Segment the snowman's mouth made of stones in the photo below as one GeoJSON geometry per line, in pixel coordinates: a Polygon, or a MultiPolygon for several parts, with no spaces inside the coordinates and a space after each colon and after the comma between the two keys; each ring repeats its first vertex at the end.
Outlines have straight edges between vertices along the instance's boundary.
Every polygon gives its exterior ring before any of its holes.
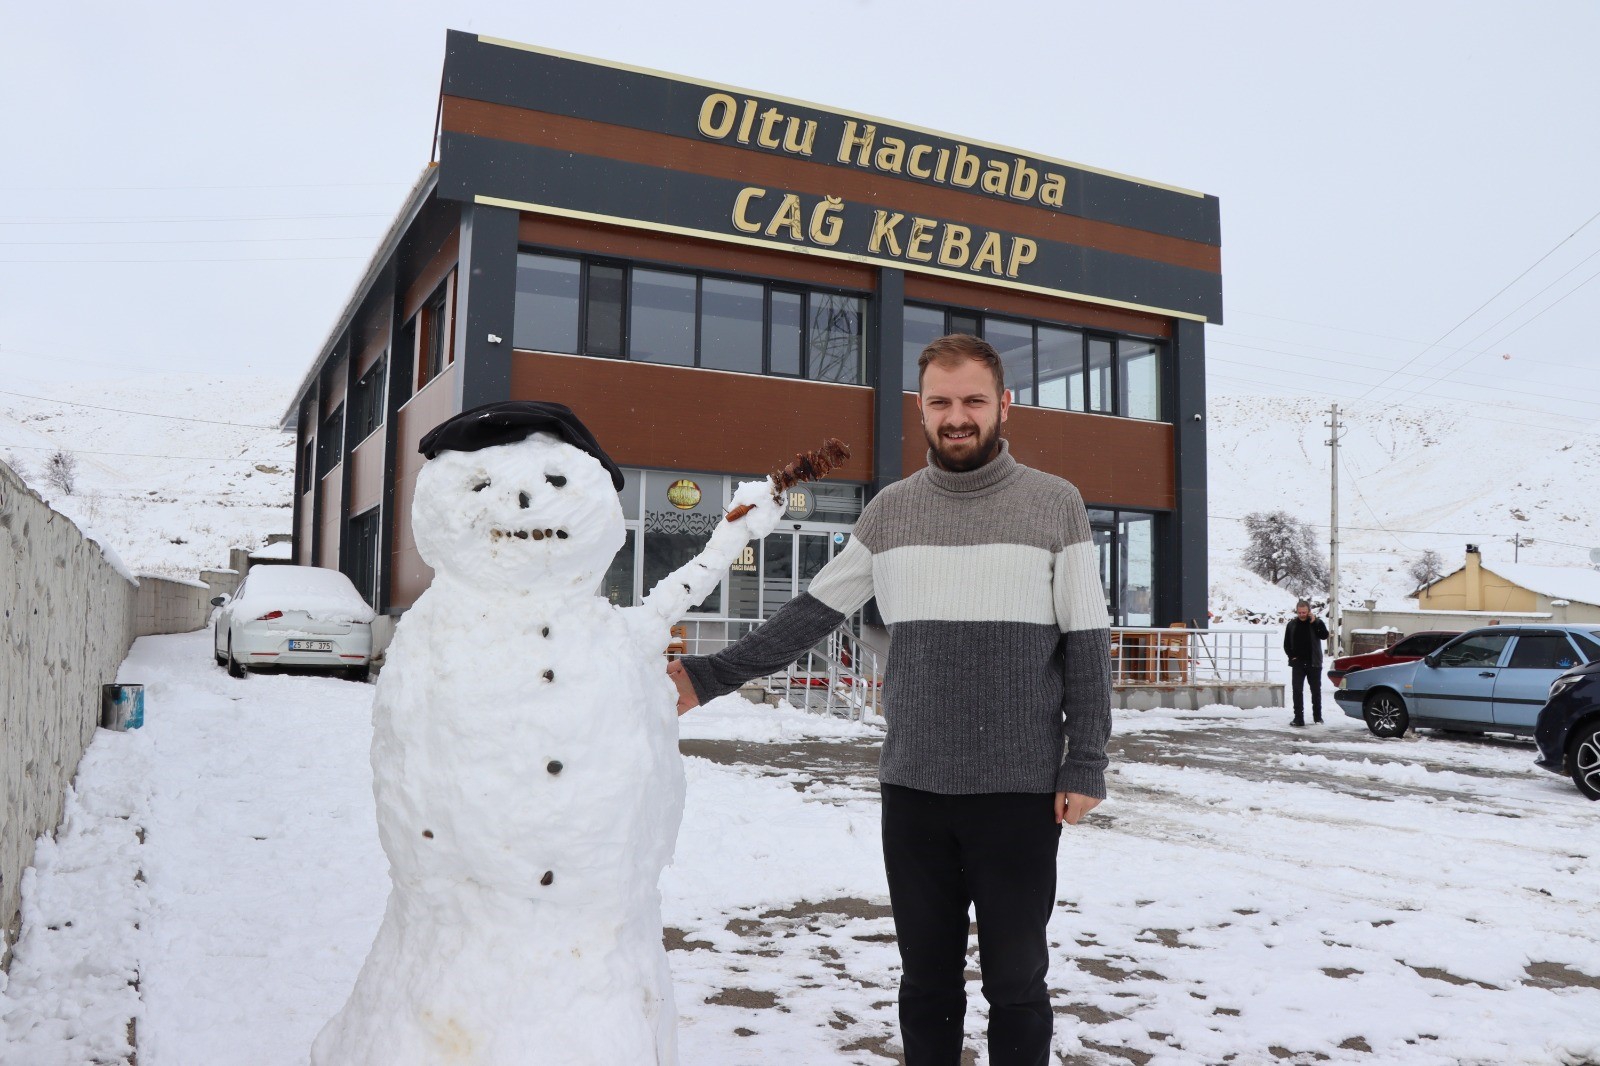
{"type": "Polygon", "coordinates": [[[504,539],[514,539],[540,541],[548,539],[556,539],[563,540],[568,539],[569,535],[565,529],[527,529],[509,530],[496,527],[490,531],[491,540],[498,542],[504,539]]]}

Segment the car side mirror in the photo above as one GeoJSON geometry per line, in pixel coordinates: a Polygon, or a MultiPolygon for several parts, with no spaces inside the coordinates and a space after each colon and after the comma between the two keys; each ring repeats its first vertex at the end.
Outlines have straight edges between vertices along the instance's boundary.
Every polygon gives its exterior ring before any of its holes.
{"type": "Polygon", "coordinates": [[[1439,653],[1436,651],[1425,655],[1422,659],[1423,664],[1430,668],[1437,668],[1439,664],[1439,653]]]}
{"type": "Polygon", "coordinates": [[[225,595],[220,595],[213,597],[210,601],[210,605],[219,607],[225,605],[228,601],[228,597],[225,595]]]}

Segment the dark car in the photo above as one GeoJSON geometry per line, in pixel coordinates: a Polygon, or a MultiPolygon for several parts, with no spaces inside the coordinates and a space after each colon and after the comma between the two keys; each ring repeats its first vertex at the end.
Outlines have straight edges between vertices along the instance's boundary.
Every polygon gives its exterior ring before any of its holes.
{"type": "Polygon", "coordinates": [[[1451,639],[1459,635],[1459,631],[1427,631],[1407,635],[1387,648],[1358,655],[1341,657],[1334,660],[1327,674],[1330,681],[1336,688],[1342,688],[1347,675],[1358,670],[1414,661],[1434,651],[1451,639]]]}
{"type": "Polygon", "coordinates": [[[1461,732],[1492,732],[1528,736],[1534,734],[1536,715],[1548,700],[1553,683],[1577,667],[1600,660],[1600,626],[1544,623],[1493,626],[1464,633],[1418,661],[1361,670],[1346,677],[1346,685],[1333,694],[1346,715],[1364,720],[1375,737],[1399,738],[1414,726],[1461,732]]]}
{"type": "Polygon", "coordinates": [[[1562,674],[1552,683],[1548,700],[1537,716],[1534,735],[1539,749],[1538,766],[1556,773],[1569,775],[1580,792],[1590,800],[1600,800],[1600,659],[1562,674]]]}

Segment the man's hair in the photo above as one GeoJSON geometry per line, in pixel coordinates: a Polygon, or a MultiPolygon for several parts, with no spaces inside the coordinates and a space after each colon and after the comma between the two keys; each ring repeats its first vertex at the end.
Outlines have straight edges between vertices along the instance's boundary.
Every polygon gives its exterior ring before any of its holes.
{"type": "Polygon", "coordinates": [[[1296,604],[1296,611],[1301,607],[1306,607],[1309,611],[1311,605],[1307,599],[1299,599],[1296,604]]]}
{"type": "Polygon", "coordinates": [[[1003,366],[999,354],[993,346],[983,339],[967,334],[949,334],[933,341],[924,348],[918,360],[919,389],[928,364],[936,362],[945,367],[950,367],[970,359],[981,363],[988,367],[995,380],[998,394],[1003,395],[1005,390],[1003,366]]]}

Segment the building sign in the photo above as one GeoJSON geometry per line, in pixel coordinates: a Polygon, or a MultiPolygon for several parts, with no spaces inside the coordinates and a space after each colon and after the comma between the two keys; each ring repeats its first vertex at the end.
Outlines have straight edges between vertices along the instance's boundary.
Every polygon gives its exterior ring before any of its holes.
{"type": "Polygon", "coordinates": [[[697,474],[685,477],[680,474],[658,471],[646,471],[645,508],[642,524],[645,533],[708,536],[722,520],[722,476],[697,474]],[[702,486],[713,486],[709,494],[703,491],[702,486]]]}
{"type": "Polygon", "coordinates": [[[885,266],[1198,320],[1221,321],[1219,210],[1214,197],[868,117],[452,31],[446,62],[438,192],[443,198],[885,266]],[[766,158],[746,164],[728,154],[749,152],[766,158]]]}
{"type": "Polygon", "coordinates": [[[811,488],[804,484],[797,484],[786,491],[787,507],[786,518],[794,520],[802,520],[810,517],[815,512],[815,495],[811,488]]]}
{"type": "Polygon", "coordinates": [[[669,486],[666,492],[667,501],[677,509],[685,511],[693,510],[702,500],[702,493],[699,485],[689,479],[679,479],[669,486]]]}

